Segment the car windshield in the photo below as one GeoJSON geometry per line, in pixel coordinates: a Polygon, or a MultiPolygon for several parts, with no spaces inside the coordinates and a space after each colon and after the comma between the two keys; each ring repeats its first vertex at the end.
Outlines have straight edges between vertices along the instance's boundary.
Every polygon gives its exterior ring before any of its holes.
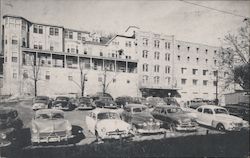
{"type": "Polygon", "coordinates": [[[218,114],[228,114],[228,111],[224,109],[220,108],[216,108],[218,109],[214,109],[215,113],[218,114]]]}
{"type": "Polygon", "coordinates": [[[57,97],[56,100],[59,101],[68,101],[70,99],[66,97],[57,97]]]}
{"type": "Polygon", "coordinates": [[[40,119],[45,120],[50,119],[50,115],[48,114],[40,114],[36,116],[36,119],[40,119]]]}
{"type": "Polygon", "coordinates": [[[79,100],[80,102],[84,102],[89,103],[90,101],[90,99],[86,98],[80,98],[79,100]]]}
{"type": "Polygon", "coordinates": [[[107,112],[105,113],[99,113],[98,116],[98,120],[109,119],[119,119],[119,115],[116,113],[111,112],[107,112]]]}
{"type": "Polygon", "coordinates": [[[133,112],[135,113],[144,112],[148,109],[144,107],[140,107],[138,108],[133,108],[133,112]]]}
{"type": "Polygon", "coordinates": [[[183,111],[179,108],[170,108],[172,109],[168,109],[167,112],[170,113],[181,113],[183,111]]]}
{"type": "Polygon", "coordinates": [[[37,100],[36,98],[34,102],[37,103],[42,103],[47,102],[47,99],[43,98],[37,98],[37,100]]]}
{"type": "Polygon", "coordinates": [[[52,119],[63,119],[64,117],[62,113],[56,113],[52,114],[52,119]]]}

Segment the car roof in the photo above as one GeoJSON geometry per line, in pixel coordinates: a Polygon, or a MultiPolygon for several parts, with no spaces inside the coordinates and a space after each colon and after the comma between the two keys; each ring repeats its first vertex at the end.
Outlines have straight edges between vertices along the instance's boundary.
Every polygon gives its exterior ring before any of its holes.
{"type": "Polygon", "coordinates": [[[51,113],[65,113],[61,110],[57,109],[43,109],[36,111],[36,116],[38,114],[51,113]]]}
{"type": "Polygon", "coordinates": [[[162,108],[169,109],[176,108],[180,108],[180,107],[173,105],[159,105],[154,108],[162,108]]]}
{"type": "Polygon", "coordinates": [[[127,105],[125,106],[130,108],[133,107],[148,107],[142,104],[129,104],[127,105]]]}
{"type": "Polygon", "coordinates": [[[117,111],[109,109],[99,108],[97,108],[91,111],[91,112],[95,113],[95,114],[108,112],[112,112],[119,113],[117,111]]]}
{"type": "Polygon", "coordinates": [[[48,99],[50,97],[44,96],[36,96],[35,99],[40,99],[40,98],[44,99],[44,98],[48,99]]]}
{"type": "Polygon", "coordinates": [[[207,108],[214,109],[219,108],[224,109],[224,107],[213,105],[202,105],[197,108],[199,108],[203,107],[201,108],[207,108]]]}

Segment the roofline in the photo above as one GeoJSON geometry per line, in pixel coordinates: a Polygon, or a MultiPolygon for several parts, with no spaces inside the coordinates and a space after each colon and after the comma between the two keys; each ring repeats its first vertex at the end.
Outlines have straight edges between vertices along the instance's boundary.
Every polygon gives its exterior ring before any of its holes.
{"type": "Polygon", "coordinates": [[[110,44],[115,38],[119,37],[126,38],[135,39],[135,37],[133,36],[128,36],[116,34],[116,35],[107,42],[106,45],[110,44]]]}
{"type": "Polygon", "coordinates": [[[217,46],[214,46],[206,44],[194,42],[191,42],[179,40],[175,40],[177,45],[179,41],[180,42],[183,42],[192,44],[201,45],[209,47],[211,47],[219,49],[221,47],[217,46]]]}
{"type": "Polygon", "coordinates": [[[130,28],[134,28],[141,29],[139,27],[135,26],[130,26],[124,31],[127,32],[130,28]]]}

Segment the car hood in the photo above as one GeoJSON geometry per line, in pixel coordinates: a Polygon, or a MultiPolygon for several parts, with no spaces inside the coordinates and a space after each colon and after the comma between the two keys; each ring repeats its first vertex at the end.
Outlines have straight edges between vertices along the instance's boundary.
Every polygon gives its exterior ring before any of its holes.
{"type": "Polygon", "coordinates": [[[121,120],[117,119],[104,119],[106,120],[102,120],[98,121],[96,126],[97,130],[102,130],[104,127],[106,132],[116,131],[118,128],[121,132],[123,130],[128,131],[130,129],[130,125],[127,123],[121,120]]]}
{"type": "Polygon", "coordinates": [[[46,133],[60,131],[64,131],[70,128],[71,128],[71,127],[70,123],[66,120],[62,119],[57,119],[59,120],[33,120],[32,125],[33,123],[33,127],[35,126],[39,132],[40,133],[46,133]]]}
{"type": "Polygon", "coordinates": [[[133,121],[140,122],[145,122],[149,121],[153,119],[154,120],[153,116],[149,113],[147,112],[142,112],[134,114],[132,116],[133,121]]]}
{"type": "Polygon", "coordinates": [[[227,121],[238,122],[242,122],[243,120],[243,119],[232,115],[224,114],[216,114],[217,119],[219,119],[227,121]]]}
{"type": "Polygon", "coordinates": [[[173,114],[169,116],[171,118],[173,118],[171,119],[178,121],[176,120],[181,120],[183,122],[187,122],[191,120],[191,117],[186,113],[175,113],[177,114],[173,114]]]}

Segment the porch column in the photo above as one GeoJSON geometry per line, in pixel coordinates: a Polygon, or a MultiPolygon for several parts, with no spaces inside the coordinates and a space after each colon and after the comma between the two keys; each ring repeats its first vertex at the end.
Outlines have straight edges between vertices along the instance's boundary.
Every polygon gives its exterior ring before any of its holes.
{"type": "Polygon", "coordinates": [[[126,71],[125,71],[127,74],[128,70],[128,62],[126,60],[126,71]]]}
{"type": "Polygon", "coordinates": [[[64,57],[64,68],[68,67],[67,66],[66,59],[67,58],[65,54],[64,57]]]}

